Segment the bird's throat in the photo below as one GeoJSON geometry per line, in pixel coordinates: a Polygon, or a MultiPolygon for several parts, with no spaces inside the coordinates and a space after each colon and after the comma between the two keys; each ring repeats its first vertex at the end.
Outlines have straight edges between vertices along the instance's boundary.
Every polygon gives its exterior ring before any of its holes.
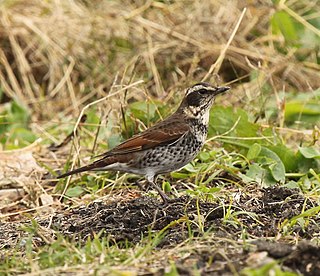
{"type": "Polygon", "coordinates": [[[209,119],[210,109],[207,108],[203,109],[202,109],[198,107],[190,106],[186,108],[185,108],[184,112],[187,118],[193,120],[197,120],[199,123],[207,126],[209,122],[209,119]]]}

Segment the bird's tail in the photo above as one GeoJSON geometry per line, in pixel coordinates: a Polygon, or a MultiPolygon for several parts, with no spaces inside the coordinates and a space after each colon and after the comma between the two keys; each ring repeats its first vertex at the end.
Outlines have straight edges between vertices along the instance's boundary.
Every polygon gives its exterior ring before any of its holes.
{"type": "Polygon", "coordinates": [[[79,173],[86,171],[89,171],[97,167],[95,165],[93,162],[92,164],[81,167],[71,171],[65,173],[60,175],[57,177],[58,179],[66,177],[74,174],[79,173]]]}
{"type": "Polygon", "coordinates": [[[108,166],[117,162],[124,163],[128,162],[129,159],[127,155],[122,155],[116,156],[112,155],[110,156],[106,156],[90,164],[62,174],[57,177],[58,179],[66,177],[74,174],[79,173],[86,171],[92,171],[105,170],[109,170],[112,168],[108,167],[108,166]]]}
{"type": "Polygon", "coordinates": [[[90,164],[62,174],[57,177],[58,179],[66,177],[74,174],[83,172],[87,171],[103,169],[102,168],[112,163],[113,159],[111,158],[104,158],[99,160],[98,160],[90,164]]]}

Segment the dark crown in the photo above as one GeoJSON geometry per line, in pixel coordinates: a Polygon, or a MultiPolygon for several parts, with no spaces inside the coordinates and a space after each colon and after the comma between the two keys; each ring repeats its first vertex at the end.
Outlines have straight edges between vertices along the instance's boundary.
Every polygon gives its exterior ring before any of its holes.
{"type": "Polygon", "coordinates": [[[198,83],[187,89],[185,97],[185,103],[189,106],[207,106],[208,103],[212,102],[214,97],[219,94],[224,92],[230,89],[229,87],[217,87],[213,86],[208,83],[198,83]]]}

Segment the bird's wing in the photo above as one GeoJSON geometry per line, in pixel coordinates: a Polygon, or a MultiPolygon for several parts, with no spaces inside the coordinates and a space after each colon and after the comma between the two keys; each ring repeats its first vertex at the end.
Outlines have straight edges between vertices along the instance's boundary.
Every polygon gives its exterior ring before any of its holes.
{"type": "Polygon", "coordinates": [[[187,133],[190,129],[188,125],[180,120],[172,120],[168,121],[163,121],[158,124],[139,134],[131,138],[120,144],[111,150],[101,155],[102,156],[108,156],[118,154],[123,154],[135,152],[152,148],[160,145],[164,145],[171,144],[178,140],[187,133]]]}
{"type": "Polygon", "coordinates": [[[189,126],[180,115],[174,114],[174,115],[148,129],[145,131],[125,141],[109,151],[95,157],[101,157],[100,159],[88,165],[74,170],[58,176],[58,178],[62,178],[73,174],[82,172],[84,171],[100,169],[106,166],[115,162],[119,162],[119,159],[125,159],[129,157],[124,154],[138,152],[144,150],[156,147],[156,146],[172,144],[176,142],[185,135],[189,132],[190,128],[189,126]]]}

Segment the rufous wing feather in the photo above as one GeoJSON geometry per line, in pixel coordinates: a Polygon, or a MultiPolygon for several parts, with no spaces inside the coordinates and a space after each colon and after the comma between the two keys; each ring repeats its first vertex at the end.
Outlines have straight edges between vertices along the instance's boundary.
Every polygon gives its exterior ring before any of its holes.
{"type": "Polygon", "coordinates": [[[120,144],[111,150],[96,157],[102,157],[102,158],[88,165],[74,170],[61,175],[57,178],[62,178],[73,174],[91,170],[95,170],[99,169],[116,162],[126,162],[130,160],[130,155],[125,155],[132,153],[149,149],[161,145],[166,145],[171,144],[178,140],[189,131],[189,126],[183,121],[178,117],[175,121],[173,117],[169,120],[165,120],[143,132],[131,138],[120,144]]]}
{"type": "Polygon", "coordinates": [[[168,122],[165,125],[161,124],[155,126],[127,140],[106,153],[100,156],[106,156],[123,154],[135,152],[152,148],[161,145],[165,145],[173,143],[180,138],[189,131],[189,127],[186,123],[176,122],[168,122]]]}

